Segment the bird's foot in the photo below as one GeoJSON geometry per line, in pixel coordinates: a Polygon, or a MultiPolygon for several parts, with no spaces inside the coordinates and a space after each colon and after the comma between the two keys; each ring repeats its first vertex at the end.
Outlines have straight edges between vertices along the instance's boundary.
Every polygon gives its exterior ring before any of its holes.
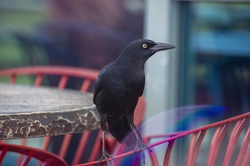
{"type": "Polygon", "coordinates": [[[150,152],[152,152],[151,148],[147,145],[142,142],[143,141],[138,141],[135,147],[134,151],[136,154],[138,150],[141,149],[141,150],[140,154],[144,165],[145,165],[145,149],[146,149],[150,152]]]}
{"type": "Polygon", "coordinates": [[[141,141],[137,142],[137,143],[134,150],[135,152],[139,150],[139,149],[144,150],[146,149],[150,152],[152,152],[151,148],[146,144],[145,145],[142,141],[140,142],[141,141]]]}
{"type": "Polygon", "coordinates": [[[110,155],[105,149],[102,153],[102,156],[99,160],[100,165],[103,159],[104,161],[104,158],[107,164],[107,166],[111,166],[112,165],[112,161],[116,162],[115,161],[115,160],[113,156],[114,155],[110,155]],[[111,159],[111,160],[108,159],[112,158],[111,159]]]}

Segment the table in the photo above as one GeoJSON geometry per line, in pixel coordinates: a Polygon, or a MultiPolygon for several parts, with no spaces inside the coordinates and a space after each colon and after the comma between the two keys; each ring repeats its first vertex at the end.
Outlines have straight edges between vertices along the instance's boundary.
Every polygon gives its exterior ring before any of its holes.
{"type": "Polygon", "coordinates": [[[44,87],[39,87],[5,84],[0,84],[0,139],[26,138],[35,137],[50,136],[61,135],[71,133],[77,133],[100,128],[100,119],[92,100],[93,94],[91,93],[83,93],[79,91],[71,90],[60,90],[56,88],[44,87]]]}

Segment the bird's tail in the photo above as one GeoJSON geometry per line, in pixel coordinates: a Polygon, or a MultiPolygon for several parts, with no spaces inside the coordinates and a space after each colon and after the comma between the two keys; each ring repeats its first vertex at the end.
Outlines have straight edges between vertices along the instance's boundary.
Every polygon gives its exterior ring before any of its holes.
{"type": "Polygon", "coordinates": [[[108,119],[108,125],[109,131],[120,143],[124,143],[128,146],[131,146],[135,145],[136,141],[136,138],[131,129],[125,117],[123,118],[118,120],[116,119],[108,119]]]}

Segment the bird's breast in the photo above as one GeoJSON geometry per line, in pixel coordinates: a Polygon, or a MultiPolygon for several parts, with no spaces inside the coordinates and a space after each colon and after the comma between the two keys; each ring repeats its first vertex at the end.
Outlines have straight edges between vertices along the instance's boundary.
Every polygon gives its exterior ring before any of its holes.
{"type": "Polygon", "coordinates": [[[131,95],[136,95],[140,92],[143,87],[144,89],[144,79],[142,79],[138,77],[129,77],[123,76],[122,78],[118,79],[114,79],[110,80],[110,82],[107,89],[109,90],[111,94],[117,97],[129,97],[131,95]]]}
{"type": "Polygon", "coordinates": [[[138,99],[141,95],[144,88],[144,72],[142,71],[125,70],[118,69],[116,70],[112,70],[112,72],[109,72],[107,76],[103,80],[101,87],[102,86],[101,90],[96,97],[97,97],[97,105],[101,111],[107,113],[111,116],[120,116],[122,111],[124,113],[121,115],[132,114],[137,103],[138,99]]]}

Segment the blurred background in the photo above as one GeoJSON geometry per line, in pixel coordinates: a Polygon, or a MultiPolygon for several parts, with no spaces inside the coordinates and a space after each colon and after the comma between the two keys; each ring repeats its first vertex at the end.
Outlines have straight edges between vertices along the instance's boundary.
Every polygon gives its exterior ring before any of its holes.
{"type": "MultiPolygon", "coordinates": [[[[204,116],[182,123],[178,128],[188,128],[210,123],[219,119],[223,119],[244,113],[249,112],[250,94],[250,2],[243,0],[215,0],[211,1],[201,0],[155,0],[107,0],[103,1],[97,0],[76,0],[72,1],[62,0],[25,0],[21,1],[9,0],[0,0],[0,69],[14,67],[38,65],[60,65],[90,68],[99,70],[104,66],[114,60],[128,43],[139,38],[147,38],[159,42],[166,42],[177,46],[174,50],[158,53],[147,62],[146,70],[147,78],[145,93],[147,104],[146,120],[165,112],[181,107],[203,105],[214,106],[212,113],[204,113],[204,116]]],[[[166,121],[158,125],[169,125],[176,122],[180,115],[171,113],[166,121]]],[[[74,88],[74,85],[69,85],[69,88],[74,88]]],[[[23,82],[30,82],[24,78],[23,82]]]]}

